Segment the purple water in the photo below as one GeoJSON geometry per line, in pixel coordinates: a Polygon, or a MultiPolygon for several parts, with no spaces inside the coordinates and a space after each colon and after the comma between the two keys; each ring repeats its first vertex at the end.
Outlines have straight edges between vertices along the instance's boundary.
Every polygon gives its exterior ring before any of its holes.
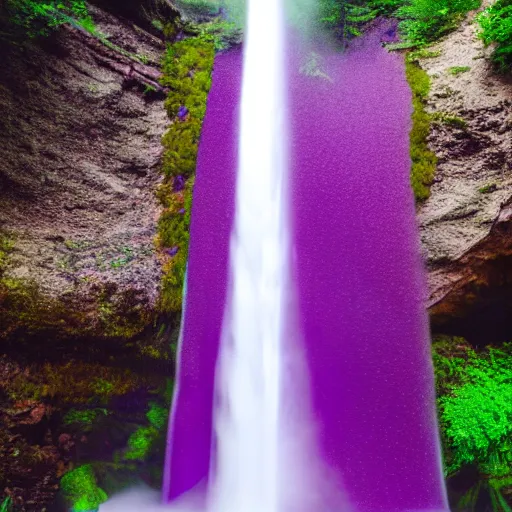
{"type": "MultiPolygon", "coordinates": [[[[321,76],[310,77],[298,72],[310,56],[295,49],[289,63],[291,130],[291,176],[290,191],[293,253],[292,272],[297,293],[299,326],[309,371],[312,405],[322,459],[339,477],[355,512],[378,512],[447,511],[437,439],[427,319],[424,306],[424,287],[409,176],[408,132],[410,127],[411,97],[405,80],[403,59],[382,49],[379,40],[390,28],[384,25],[345,55],[321,50],[321,76]]],[[[192,220],[187,303],[180,356],[178,390],[171,423],[163,500],[170,501],[194,488],[205,489],[211,460],[214,375],[226,296],[229,240],[232,225],[236,163],[236,132],[241,72],[241,53],[233,51],[217,56],[200,147],[192,220]]],[[[328,510],[340,511],[342,504],[333,498],[328,510]]]]}
{"type": "Polygon", "coordinates": [[[212,418],[214,377],[226,297],[228,270],[229,245],[234,209],[234,198],[238,113],[241,73],[240,54],[232,52],[221,55],[216,59],[214,79],[209,97],[207,114],[204,122],[199,153],[195,185],[188,267],[188,282],[183,337],[180,349],[178,365],[179,376],[172,414],[168,440],[167,457],[164,475],[164,501],[171,501],[198,485],[205,487],[210,464],[210,451],[212,440],[212,418]]]}

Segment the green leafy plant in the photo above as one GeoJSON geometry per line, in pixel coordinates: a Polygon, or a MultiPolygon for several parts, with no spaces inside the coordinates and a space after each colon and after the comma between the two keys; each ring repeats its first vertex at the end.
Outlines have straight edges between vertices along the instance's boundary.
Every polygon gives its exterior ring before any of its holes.
{"type": "Polygon", "coordinates": [[[497,190],[498,188],[497,184],[495,183],[489,183],[491,184],[487,184],[480,188],[479,187],[479,192],[483,194],[489,194],[497,190]]]}
{"type": "Polygon", "coordinates": [[[12,509],[12,500],[10,497],[6,497],[2,502],[0,505],[0,512],[10,512],[12,509]]]}
{"type": "Polygon", "coordinates": [[[88,12],[85,0],[6,0],[6,8],[13,23],[23,28],[29,37],[34,37],[48,34],[53,29],[61,25],[68,23],[72,24],[85,30],[90,31],[94,29],[94,24],[91,19],[88,12]]]}
{"type": "Polygon", "coordinates": [[[469,66],[453,66],[455,67],[450,67],[447,72],[453,75],[456,76],[460,74],[465,73],[471,70],[471,67],[469,66]]]}
{"type": "Polygon", "coordinates": [[[486,45],[493,44],[497,44],[493,54],[493,59],[498,69],[504,72],[510,71],[512,64],[512,0],[497,0],[494,4],[489,7],[479,15],[478,20],[481,27],[480,36],[486,45]]]}
{"type": "Polygon", "coordinates": [[[478,353],[461,338],[438,338],[433,345],[433,356],[436,378],[440,423],[444,448],[445,472],[447,476],[452,476],[465,466],[474,465],[482,477],[460,499],[457,509],[476,511],[476,505],[479,494],[485,491],[489,494],[494,512],[510,512],[510,507],[505,497],[505,490],[512,488],[512,344],[505,344],[499,348],[490,347],[478,353]]]}
{"type": "Polygon", "coordinates": [[[139,427],[130,437],[128,441],[128,448],[124,455],[124,460],[143,461],[149,456],[154,442],[155,442],[158,437],[159,432],[156,428],[152,426],[146,427],[139,427]]]}
{"type": "Polygon", "coordinates": [[[431,119],[435,122],[441,123],[456,128],[463,129],[467,128],[467,121],[460,117],[450,113],[446,112],[436,112],[431,115],[431,119]]]}
{"type": "Polygon", "coordinates": [[[407,0],[404,4],[396,13],[402,20],[400,27],[401,32],[408,41],[412,42],[418,46],[423,46],[435,40],[454,29],[460,20],[467,12],[480,6],[482,0],[407,0]]]}

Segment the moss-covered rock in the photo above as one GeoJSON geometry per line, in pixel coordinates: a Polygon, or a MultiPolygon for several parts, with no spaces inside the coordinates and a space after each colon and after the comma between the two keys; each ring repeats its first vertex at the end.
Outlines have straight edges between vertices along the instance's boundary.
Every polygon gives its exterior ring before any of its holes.
{"type": "Polygon", "coordinates": [[[108,494],[116,491],[140,478],[150,484],[158,486],[163,460],[167,419],[172,389],[172,380],[161,374],[143,369],[136,371],[117,366],[71,360],[65,363],[48,362],[24,364],[5,356],[0,361],[0,394],[3,398],[0,404],[0,470],[6,491],[20,511],[34,511],[53,502],[60,477],[71,471],[71,476],[63,478],[63,497],[68,506],[83,510],[82,505],[106,497],[96,484],[108,494]],[[75,493],[75,477],[87,480],[88,489],[75,493]]]}
{"type": "Polygon", "coordinates": [[[413,58],[408,58],[406,62],[406,75],[413,94],[413,105],[412,126],[410,134],[410,153],[412,161],[411,176],[411,183],[415,197],[417,201],[424,201],[430,196],[430,186],[433,181],[436,169],[437,159],[435,155],[429,147],[428,142],[430,131],[431,118],[426,111],[425,104],[430,88],[430,79],[427,73],[417,64],[413,58]]]}
{"type": "Polygon", "coordinates": [[[163,165],[164,180],[159,190],[158,196],[164,209],[158,223],[157,247],[159,248],[163,262],[163,274],[160,303],[160,310],[164,312],[180,312],[182,305],[182,292],[187,262],[193,185],[201,126],[206,110],[206,102],[211,83],[211,78],[215,49],[212,41],[201,37],[194,37],[168,46],[163,65],[162,85],[169,87],[170,92],[165,104],[169,116],[172,122],[162,141],[164,146],[163,165]]]}

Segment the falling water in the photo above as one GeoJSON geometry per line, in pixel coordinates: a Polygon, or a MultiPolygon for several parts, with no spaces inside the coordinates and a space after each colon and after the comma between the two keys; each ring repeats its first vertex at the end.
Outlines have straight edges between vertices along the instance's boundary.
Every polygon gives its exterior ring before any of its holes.
{"type": "Polygon", "coordinates": [[[235,221],[230,247],[231,283],[225,320],[217,379],[218,407],[215,414],[217,448],[211,509],[226,512],[279,512],[279,488],[280,385],[282,366],[281,342],[285,293],[285,263],[287,250],[283,188],[286,171],[285,104],[283,57],[284,35],[281,0],[249,0],[240,115],[239,150],[235,221]]]}
{"type": "Polygon", "coordinates": [[[379,24],[345,55],[319,48],[313,70],[303,64],[311,62],[311,49],[290,45],[285,67],[282,0],[249,0],[248,24],[243,59],[238,49],[218,54],[200,144],[191,231],[187,298],[179,350],[177,383],[170,422],[162,505],[151,491],[134,489],[107,502],[100,512],[200,511],[219,512],[305,512],[448,511],[439,454],[427,320],[424,308],[424,287],[409,179],[410,91],[405,80],[403,59],[382,49],[380,39],[390,28],[379,24]]]}

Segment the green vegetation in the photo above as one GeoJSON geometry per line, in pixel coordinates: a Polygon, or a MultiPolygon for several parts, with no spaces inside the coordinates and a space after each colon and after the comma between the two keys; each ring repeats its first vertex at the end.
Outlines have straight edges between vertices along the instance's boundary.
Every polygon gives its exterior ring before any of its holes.
{"type": "Polygon", "coordinates": [[[424,46],[444,35],[456,28],[457,24],[468,11],[478,8],[481,4],[481,0],[406,0],[403,6],[397,10],[397,15],[403,20],[400,25],[401,32],[405,39],[413,43],[417,46],[424,46]]]}
{"type": "Polygon", "coordinates": [[[200,40],[213,44],[215,50],[223,50],[238,42],[240,42],[242,38],[242,32],[236,23],[226,21],[220,17],[216,17],[210,21],[196,25],[188,25],[187,30],[199,37],[200,40]]]}
{"type": "Polygon", "coordinates": [[[48,34],[53,29],[66,23],[69,23],[89,31],[94,30],[94,25],[88,13],[85,0],[6,0],[5,6],[10,17],[13,23],[23,29],[29,37],[34,37],[48,34]]]}
{"type": "Polygon", "coordinates": [[[147,414],[146,412],[146,416],[151,425],[152,426],[157,429],[160,430],[166,425],[169,412],[168,407],[161,406],[157,403],[151,401],[147,414]]]}
{"type": "Polygon", "coordinates": [[[351,38],[361,34],[360,30],[362,25],[372,20],[378,15],[378,11],[370,6],[368,2],[359,2],[355,0],[351,2],[336,0],[322,0],[320,4],[320,18],[322,23],[328,28],[333,31],[339,40],[345,43],[351,38]]]}
{"type": "Polygon", "coordinates": [[[146,460],[150,453],[154,442],[155,442],[158,437],[158,430],[152,426],[139,427],[130,437],[128,441],[128,448],[124,454],[124,460],[142,461],[146,460]]]}
{"type": "Polygon", "coordinates": [[[471,70],[471,67],[469,66],[456,66],[454,67],[450,67],[447,72],[453,75],[456,76],[460,74],[465,73],[471,70]]]}
{"type": "Polygon", "coordinates": [[[12,251],[14,247],[14,241],[11,237],[4,234],[0,233],[0,278],[2,274],[5,269],[8,263],[9,256],[12,251]]]}
{"type": "Polygon", "coordinates": [[[63,419],[63,425],[76,425],[83,429],[87,430],[87,427],[91,426],[99,417],[107,415],[108,413],[107,409],[103,408],[97,408],[93,409],[88,409],[84,410],[76,409],[70,409],[65,415],[63,419]]]}
{"type": "Polygon", "coordinates": [[[86,512],[97,509],[101,503],[103,503],[109,498],[104,490],[99,487],[97,483],[97,479],[93,468],[90,464],[86,464],[75,469],[65,474],[61,480],[61,488],[66,499],[72,507],[73,512],[86,512]]]}
{"type": "Polygon", "coordinates": [[[441,50],[437,50],[433,51],[426,48],[423,48],[418,50],[410,52],[407,57],[411,61],[416,61],[419,59],[436,58],[440,56],[441,56],[441,50]]]}
{"type": "Polygon", "coordinates": [[[425,111],[425,101],[430,89],[430,79],[427,73],[414,62],[408,60],[406,63],[406,75],[413,94],[413,103],[412,126],[410,134],[410,153],[412,162],[411,175],[411,183],[416,200],[421,201],[426,200],[430,194],[430,185],[432,184],[436,169],[437,159],[435,155],[428,147],[428,137],[430,130],[431,116],[425,111]]]}
{"type": "Polygon", "coordinates": [[[479,188],[479,192],[483,194],[488,194],[493,192],[497,190],[497,188],[498,188],[496,183],[491,183],[479,188]]]}
{"type": "Polygon", "coordinates": [[[0,512],[10,512],[12,507],[12,501],[10,497],[6,497],[2,502],[0,505],[0,512]]]}
{"type": "Polygon", "coordinates": [[[512,344],[505,344],[500,348],[489,347],[478,353],[461,338],[452,338],[440,337],[433,343],[433,354],[441,429],[443,436],[445,463],[445,472],[448,477],[453,476],[464,467],[471,465],[477,468],[481,477],[478,483],[466,492],[458,505],[466,510],[473,510],[480,491],[485,488],[490,493],[494,512],[509,512],[510,508],[505,501],[503,490],[512,488],[512,344]]]}
{"type": "Polygon", "coordinates": [[[446,112],[436,112],[431,115],[431,119],[435,122],[437,122],[456,128],[463,129],[467,128],[467,121],[460,117],[450,113],[446,112]]]}
{"type": "Polygon", "coordinates": [[[200,133],[206,109],[206,102],[211,83],[211,76],[215,51],[214,44],[209,38],[195,37],[168,46],[163,63],[163,77],[160,82],[170,90],[165,106],[172,123],[162,140],[164,147],[163,165],[164,181],[158,193],[159,198],[165,209],[160,218],[158,225],[157,245],[164,255],[164,275],[162,282],[160,309],[167,312],[180,312],[182,302],[182,291],[187,263],[192,192],[200,133]]]}
{"type": "Polygon", "coordinates": [[[480,36],[486,45],[495,43],[496,47],[493,54],[493,59],[497,67],[503,72],[510,72],[512,64],[512,0],[498,0],[479,15],[478,20],[481,26],[480,36]]]}
{"type": "MultiPolygon", "coordinates": [[[[320,5],[320,18],[322,23],[336,34],[336,35],[344,44],[349,38],[360,35],[362,26],[379,16],[393,16],[401,20],[400,25],[400,32],[405,41],[398,45],[394,45],[395,49],[403,48],[422,47],[436,40],[454,29],[466,13],[480,6],[482,0],[338,0],[321,0],[320,5]]],[[[510,6],[510,0],[500,0],[504,3],[510,6]]]]}

